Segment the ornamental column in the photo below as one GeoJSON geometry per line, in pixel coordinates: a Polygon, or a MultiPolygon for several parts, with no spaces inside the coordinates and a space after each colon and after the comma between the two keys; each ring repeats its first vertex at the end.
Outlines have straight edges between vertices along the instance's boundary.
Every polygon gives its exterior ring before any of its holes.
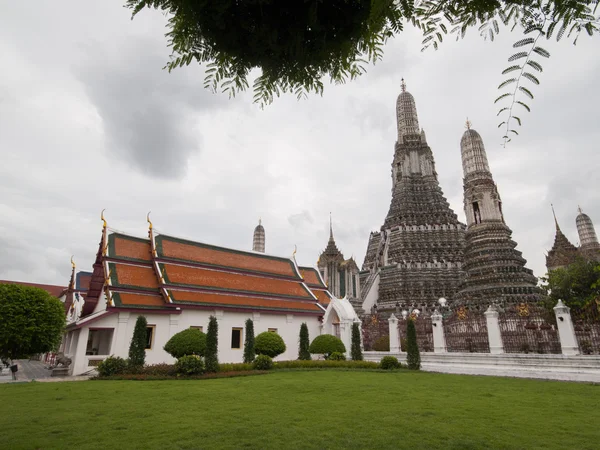
{"type": "Polygon", "coordinates": [[[570,308],[563,304],[562,300],[559,299],[557,305],[553,308],[557,319],[557,326],[563,355],[575,355],[579,354],[579,347],[570,313],[570,308]]]}
{"type": "Polygon", "coordinates": [[[499,314],[497,309],[494,305],[490,305],[484,314],[486,318],[488,335],[490,350],[490,354],[500,354],[504,353],[503,343],[500,330],[498,318],[499,314]]]}
{"type": "Polygon", "coordinates": [[[396,353],[400,352],[400,344],[398,328],[398,320],[394,314],[392,313],[389,319],[388,318],[389,328],[390,352],[394,352],[396,353]]]}
{"type": "Polygon", "coordinates": [[[436,308],[434,312],[431,316],[433,332],[434,353],[446,353],[447,351],[443,325],[443,318],[439,311],[436,308]]]}

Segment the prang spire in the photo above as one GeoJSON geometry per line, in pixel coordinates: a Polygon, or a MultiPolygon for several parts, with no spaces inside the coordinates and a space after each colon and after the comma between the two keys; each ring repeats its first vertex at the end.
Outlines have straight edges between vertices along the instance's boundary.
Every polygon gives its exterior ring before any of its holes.
{"type": "Polygon", "coordinates": [[[402,92],[401,92],[397,99],[397,113],[398,143],[404,143],[404,136],[415,136],[415,138],[420,138],[420,130],[415,101],[412,95],[406,91],[406,84],[402,78],[401,87],[402,92]]]}
{"type": "Polygon", "coordinates": [[[581,247],[583,251],[589,251],[600,252],[600,244],[598,240],[592,220],[587,214],[583,213],[582,209],[578,207],[579,214],[576,219],[576,223],[581,247]]]}
{"type": "Polygon", "coordinates": [[[560,231],[560,229],[556,216],[554,208],[552,202],[551,205],[553,216],[554,218],[556,231],[560,231]]]}
{"type": "Polygon", "coordinates": [[[265,230],[262,225],[262,221],[259,217],[259,224],[255,228],[253,238],[253,251],[265,253],[265,230]]]}

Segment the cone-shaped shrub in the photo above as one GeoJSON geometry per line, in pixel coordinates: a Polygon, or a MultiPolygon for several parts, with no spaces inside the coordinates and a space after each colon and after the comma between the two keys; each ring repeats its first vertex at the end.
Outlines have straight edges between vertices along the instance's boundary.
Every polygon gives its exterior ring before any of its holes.
{"type": "Polygon", "coordinates": [[[352,327],[352,335],[351,352],[351,356],[352,360],[358,361],[363,360],[363,357],[361,347],[361,340],[359,324],[355,322],[352,327]]]}
{"type": "Polygon", "coordinates": [[[129,363],[132,368],[140,368],[144,366],[145,362],[145,350],[148,337],[147,334],[147,319],[143,316],[138,316],[134,330],[133,336],[130,343],[129,352],[129,363]]]}
{"type": "Polygon", "coordinates": [[[409,319],[407,326],[407,364],[409,369],[414,370],[419,370],[421,366],[420,354],[417,342],[416,331],[415,325],[413,320],[409,319]]]}
{"type": "Polygon", "coordinates": [[[184,356],[191,355],[204,356],[206,349],[206,335],[201,331],[199,329],[189,328],[173,335],[165,345],[164,350],[172,356],[178,359],[184,356]]]}
{"type": "Polygon", "coordinates": [[[206,342],[205,365],[205,371],[210,373],[211,372],[216,372],[219,370],[218,353],[218,325],[216,317],[210,316],[209,322],[206,342]]]}
{"type": "Polygon", "coordinates": [[[245,329],[246,335],[245,333],[244,356],[244,360],[243,358],[244,363],[250,363],[254,361],[255,357],[255,340],[253,322],[251,319],[247,319],[245,325],[245,329]]]}
{"type": "Polygon", "coordinates": [[[283,340],[280,335],[274,332],[263,332],[256,336],[255,343],[255,350],[257,354],[262,355],[266,355],[273,358],[285,352],[286,346],[283,340]]]}
{"type": "Polygon", "coordinates": [[[299,349],[298,360],[311,360],[311,357],[309,349],[310,344],[308,327],[306,323],[302,323],[300,330],[299,339],[299,349]]]}
{"type": "Polygon", "coordinates": [[[331,354],[335,352],[343,353],[347,352],[345,346],[341,340],[335,336],[327,334],[322,334],[324,335],[317,336],[310,345],[309,350],[311,354],[324,354],[327,360],[331,354]]]}

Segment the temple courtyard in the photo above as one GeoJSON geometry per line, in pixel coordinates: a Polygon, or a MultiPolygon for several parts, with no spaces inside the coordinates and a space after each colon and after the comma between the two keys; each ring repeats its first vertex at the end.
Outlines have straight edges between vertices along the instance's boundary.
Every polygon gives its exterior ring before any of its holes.
{"type": "Polygon", "coordinates": [[[31,382],[0,385],[0,397],[4,406],[0,421],[3,449],[44,449],[67,448],[90,449],[154,448],[171,449],[214,448],[390,448],[465,449],[498,448],[556,449],[560,448],[595,449],[600,439],[600,430],[596,425],[600,420],[600,385],[592,384],[400,371],[391,372],[336,370],[278,371],[264,375],[206,380],[152,381],[97,381],[50,383],[31,382]]]}

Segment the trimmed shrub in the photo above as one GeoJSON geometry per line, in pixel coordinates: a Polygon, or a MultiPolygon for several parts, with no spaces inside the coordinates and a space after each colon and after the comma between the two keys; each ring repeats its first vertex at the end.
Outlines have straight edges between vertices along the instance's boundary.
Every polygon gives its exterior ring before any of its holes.
{"type": "Polygon", "coordinates": [[[357,323],[353,323],[352,330],[351,354],[352,360],[357,361],[363,360],[361,345],[361,340],[359,324],[357,323]]]}
{"type": "Polygon", "coordinates": [[[346,361],[346,356],[342,353],[338,352],[334,352],[329,355],[328,360],[337,361],[346,361]]]}
{"type": "Polygon", "coordinates": [[[204,356],[206,349],[206,336],[202,331],[193,328],[189,328],[173,335],[169,340],[164,347],[164,350],[172,356],[177,359],[187,355],[193,355],[204,356]]]}
{"type": "Polygon", "coordinates": [[[310,344],[308,328],[306,323],[302,323],[300,328],[299,341],[299,349],[298,360],[311,360],[311,357],[309,349],[310,344]]]}
{"type": "Polygon", "coordinates": [[[177,374],[186,376],[193,375],[198,375],[204,373],[204,364],[200,356],[194,355],[187,355],[179,358],[175,364],[175,369],[177,374]]]}
{"type": "Polygon", "coordinates": [[[109,357],[99,363],[97,367],[97,371],[101,377],[124,374],[127,369],[128,365],[128,361],[120,357],[109,356],[109,357]]]}
{"type": "Polygon", "coordinates": [[[255,352],[255,342],[253,321],[251,319],[247,319],[245,325],[246,330],[244,349],[244,357],[243,359],[244,363],[250,363],[254,360],[256,355],[255,352]]]}
{"type": "Polygon", "coordinates": [[[332,335],[327,334],[323,334],[316,337],[310,345],[309,350],[311,354],[324,354],[326,359],[329,359],[329,357],[333,352],[345,353],[346,349],[342,341],[338,338],[332,335]]]}
{"type": "Polygon", "coordinates": [[[274,364],[274,369],[330,369],[334,368],[343,369],[370,369],[372,370],[379,369],[379,363],[368,361],[351,361],[346,360],[344,361],[322,360],[295,360],[291,361],[280,361],[274,364]]]}
{"type": "Polygon", "coordinates": [[[390,370],[397,369],[401,367],[401,365],[396,357],[390,356],[386,356],[381,359],[380,366],[380,368],[386,370],[390,370]]]}
{"type": "Polygon", "coordinates": [[[274,332],[263,332],[256,336],[255,343],[255,350],[257,354],[262,355],[266,355],[273,358],[285,352],[286,346],[283,340],[280,335],[274,332]]]}
{"type": "MultiPolygon", "coordinates": [[[[273,368],[273,363],[272,358],[265,354],[259,354],[256,358],[253,363],[253,368],[256,370],[269,370],[273,368]]],[[[276,333],[272,333],[270,334],[274,334],[276,333]]]]}
{"type": "Polygon", "coordinates": [[[218,325],[216,317],[210,315],[207,337],[206,341],[205,362],[205,366],[206,372],[216,372],[219,370],[218,353],[218,325]]]}
{"type": "Polygon", "coordinates": [[[141,371],[144,375],[155,376],[172,376],[176,375],[175,365],[163,363],[158,364],[150,365],[145,366],[141,371]]]}
{"type": "Polygon", "coordinates": [[[389,336],[383,336],[378,339],[377,339],[373,345],[373,350],[378,351],[390,351],[390,343],[389,336]]]}
{"type": "Polygon", "coordinates": [[[419,370],[421,366],[420,354],[417,342],[416,331],[414,321],[410,319],[407,325],[407,364],[409,369],[414,370],[419,370]]]}
{"type": "Polygon", "coordinates": [[[143,316],[138,316],[129,348],[129,366],[135,370],[143,367],[145,363],[145,352],[147,340],[147,319],[143,316]]]}
{"type": "Polygon", "coordinates": [[[223,363],[219,364],[219,372],[233,372],[248,371],[253,370],[253,364],[251,363],[223,363]]]}

